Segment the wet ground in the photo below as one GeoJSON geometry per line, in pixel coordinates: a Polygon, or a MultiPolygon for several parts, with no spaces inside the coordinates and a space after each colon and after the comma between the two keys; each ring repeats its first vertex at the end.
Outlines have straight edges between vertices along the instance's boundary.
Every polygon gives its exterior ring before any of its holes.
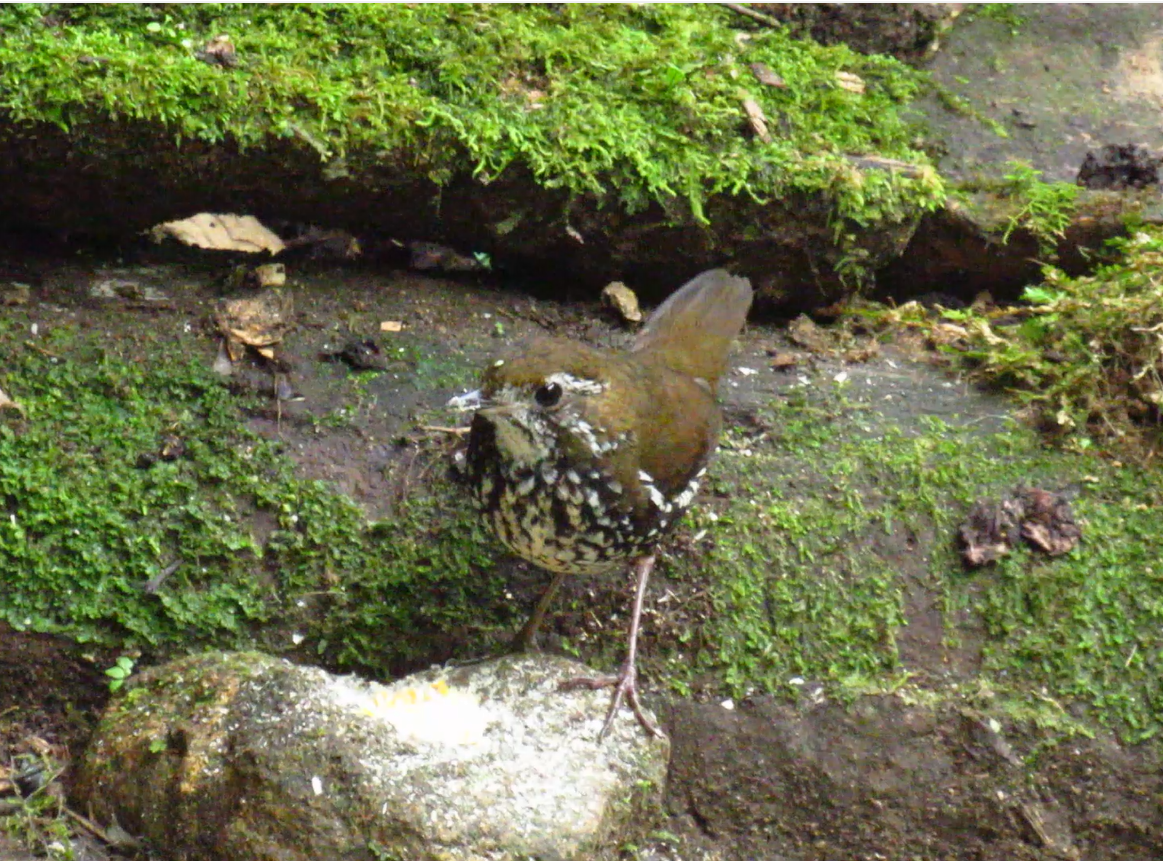
{"type": "MultiPolygon", "coordinates": [[[[761,695],[728,710],[716,702],[674,700],[662,708],[675,749],[665,829],[675,834],[639,854],[642,858],[933,859],[1094,858],[1147,859],[1156,855],[1163,813],[1157,802],[1163,787],[1154,764],[1103,738],[1050,750],[1037,779],[1022,774],[1005,739],[978,715],[899,702],[894,697],[870,698],[855,712],[823,698],[805,697],[797,707],[761,695]]],[[[610,348],[628,343],[630,331],[595,304],[561,303],[504,289],[486,276],[453,279],[426,277],[410,272],[316,266],[293,269],[294,324],[283,349],[286,378],[297,397],[280,401],[270,397],[248,419],[254,432],[281,441],[302,475],[329,481],[361,503],[371,520],[388,519],[403,482],[424,480],[408,471],[406,439],[428,438],[456,445],[455,416],[440,411],[449,397],[473,385],[477,371],[501,348],[548,330],[610,348]],[[329,356],[350,342],[376,341],[384,370],[361,374],[329,356]]],[[[930,416],[990,433],[1012,421],[1011,408],[900,347],[884,346],[855,363],[797,348],[779,325],[753,325],[745,334],[722,392],[728,422],[747,422],[758,406],[799,393],[827,392],[842,384],[850,403],[869,407],[857,432],[877,436],[886,425],[916,432],[930,416]],[[773,354],[796,353],[794,367],[773,368],[773,354]]],[[[27,325],[31,342],[55,325],[77,325],[121,344],[150,331],[151,349],[194,348],[210,366],[219,346],[211,318],[226,267],[215,263],[85,262],[63,265],[50,260],[0,274],[32,285],[29,303],[2,310],[27,325]],[[114,277],[156,289],[153,299],[94,298],[91,286],[114,277]]],[[[5,633],[0,642],[0,719],[9,760],[34,737],[79,750],[106,693],[109,658],[47,638],[5,633]]],[[[899,641],[901,663],[919,679],[969,679],[976,670],[981,647],[969,631],[951,648],[919,543],[937,540],[933,535],[902,535],[877,551],[898,558],[907,582],[907,624],[899,641]]],[[[273,394],[274,377],[261,363],[246,362],[226,385],[273,394]]],[[[531,603],[543,579],[516,565],[513,601],[531,603]]],[[[614,583],[600,601],[619,602],[625,598],[614,583]]]]}

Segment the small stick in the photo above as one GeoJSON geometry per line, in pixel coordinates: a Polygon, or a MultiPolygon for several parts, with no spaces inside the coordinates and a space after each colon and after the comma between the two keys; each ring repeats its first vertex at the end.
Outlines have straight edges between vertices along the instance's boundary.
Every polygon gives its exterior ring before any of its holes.
{"type": "Polygon", "coordinates": [[[25,346],[30,348],[38,352],[47,357],[60,360],[61,357],[37,345],[31,341],[25,341],[25,346]]]}
{"type": "Polygon", "coordinates": [[[62,807],[65,814],[72,818],[80,825],[103,841],[106,845],[113,845],[113,842],[105,831],[100,827],[87,818],[67,807],[62,807]]]}
{"type": "Polygon", "coordinates": [[[420,430],[432,432],[447,433],[462,436],[470,433],[471,428],[467,427],[450,427],[425,425],[420,427],[420,430]]]}
{"type": "Polygon", "coordinates": [[[724,3],[723,5],[728,9],[742,15],[746,16],[770,26],[783,26],[783,23],[777,19],[751,9],[747,5],[732,3],[724,3]]]}

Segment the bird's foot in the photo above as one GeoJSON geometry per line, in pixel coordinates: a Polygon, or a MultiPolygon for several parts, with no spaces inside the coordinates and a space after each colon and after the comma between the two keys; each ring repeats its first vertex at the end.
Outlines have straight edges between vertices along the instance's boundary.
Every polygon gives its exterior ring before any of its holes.
{"type": "Polygon", "coordinates": [[[508,651],[512,654],[535,654],[541,651],[537,636],[537,626],[533,623],[541,621],[532,617],[509,643],[508,651]]]}
{"type": "Polygon", "coordinates": [[[536,653],[541,651],[537,642],[537,634],[546,613],[562,583],[565,575],[559,572],[554,574],[553,578],[540,598],[532,614],[510,645],[510,652],[515,653],[536,653]]]}
{"type": "Polygon", "coordinates": [[[607,687],[613,687],[614,691],[606,717],[598,736],[598,742],[602,741],[611,727],[615,716],[624,698],[640,724],[650,736],[657,738],[665,738],[665,734],[646,714],[641,705],[636,684],[636,669],[632,661],[626,661],[619,674],[589,677],[583,676],[564,681],[559,686],[559,690],[571,690],[581,688],[595,690],[607,687]]]}

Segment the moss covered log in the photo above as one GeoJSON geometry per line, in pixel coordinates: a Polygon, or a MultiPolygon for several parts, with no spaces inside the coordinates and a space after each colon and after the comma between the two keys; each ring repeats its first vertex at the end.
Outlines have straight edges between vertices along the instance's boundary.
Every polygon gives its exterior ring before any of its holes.
{"type": "Polygon", "coordinates": [[[199,206],[230,207],[348,224],[405,238],[452,238],[503,256],[577,253],[578,237],[592,268],[611,267],[656,243],[661,231],[679,249],[698,233],[701,261],[738,255],[755,244],[816,255],[848,274],[899,250],[900,236],[882,248],[864,234],[891,227],[907,235],[918,216],[943,201],[943,183],[919,150],[920,139],[899,114],[923,85],[923,75],[890,58],[816,45],[713,6],[211,6],[11,6],[0,9],[0,174],[7,175],[8,222],[94,232],[140,228],[199,206]],[[235,49],[233,64],[207,62],[206,45],[224,34],[235,49]]]}

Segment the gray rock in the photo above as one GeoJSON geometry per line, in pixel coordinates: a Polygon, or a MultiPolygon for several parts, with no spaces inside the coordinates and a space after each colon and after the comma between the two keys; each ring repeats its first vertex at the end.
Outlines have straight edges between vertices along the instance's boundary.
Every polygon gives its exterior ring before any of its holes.
{"type": "MultiPolygon", "coordinates": [[[[937,288],[971,302],[980,291],[989,291],[996,300],[1018,298],[1024,285],[1041,281],[1040,260],[1047,258],[1037,238],[1024,226],[1011,231],[1011,223],[1028,201],[1012,197],[1002,181],[1018,161],[1030,164],[1048,182],[1074,183],[1089,153],[1101,153],[1107,145],[1139,145],[1145,154],[1163,154],[1163,130],[1158,121],[1163,88],[1159,57],[1163,40],[1163,8],[1156,4],[1023,4],[1012,7],[1013,24],[998,20],[981,9],[969,8],[956,21],[929,68],[941,88],[913,105],[940,157],[940,172],[961,185],[958,198],[922,219],[905,252],[876,273],[880,290],[899,301],[937,288]],[[965,110],[954,110],[944,97],[950,93],[963,101],[965,110]]],[[[1127,216],[1158,224],[1163,217],[1157,187],[1143,190],[1082,192],[1072,221],[1056,248],[1057,264],[1073,276],[1090,270],[1106,239],[1124,233],[1127,216]]]]}
{"type": "Polygon", "coordinates": [[[1087,153],[1108,144],[1142,144],[1155,151],[1163,147],[1163,130],[1159,123],[1159,108],[1163,93],[1163,77],[1160,73],[1160,51],[1163,44],[1163,8],[1156,4],[1025,4],[1013,6],[1014,26],[971,9],[960,16],[930,68],[936,80],[968,103],[973,111],[1000,124],[1008,136],[1004,138],[973,116],[952,111],[934,95],[917,104],[936,139],[941,140],[946,151],[939,164],[942,173],[956,179],[998,178],[1010,170],[1009,160],[1025,160],[1044,173],[1044,180],[1074,182],[1087,153]]]}
{"type": "Polygon", "coordinates": [[[590,859],[612,857],[623,842],[641,837],[659,807],[670,743],[648,738],[626,710],[603,744],[596,743],[609,692],[558,692],[558,682],[586,672],[577,662],[542,656],[510,657],[448,670],[433,669],[386,687],[253,653],[212,653],[185,659],[145,672],[110,706],[84,758],[76,788],[77,802],[100,822],[115,821],[169,858],[230,859],[406,858],[411,859],[590,859]]]}

